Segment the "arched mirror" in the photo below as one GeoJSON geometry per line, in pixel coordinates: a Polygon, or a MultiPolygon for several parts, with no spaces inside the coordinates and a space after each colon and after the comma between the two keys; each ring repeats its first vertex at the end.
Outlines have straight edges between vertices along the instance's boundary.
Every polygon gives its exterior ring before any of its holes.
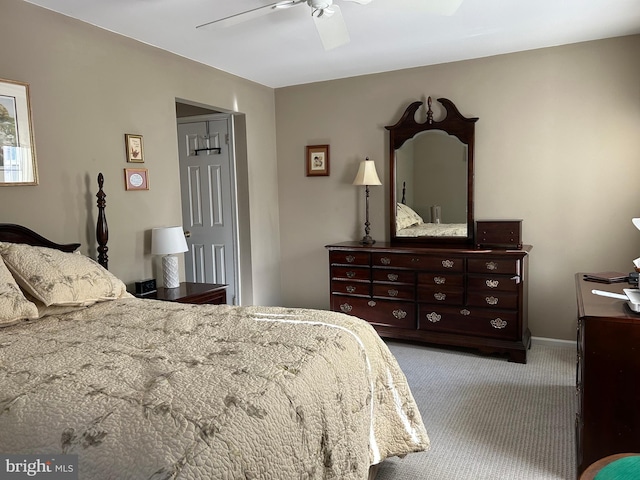
{"type": "Polygon", "coordinates": [[[473,159],[475,119],[462,116],[454,104],[446,98],[438,98],[445,111],[444,119],[434,122],[431,97],[427,101],[426,122],[418,123],[415,115],[424,102],[414,102],[407,107],[402,117],[395,125],[385,127],[390,133],[390,178],[391,182],[390,197],[391,242],[395,244],[463,245],[472,244],[474,231],[473,192],[473,159]]]}

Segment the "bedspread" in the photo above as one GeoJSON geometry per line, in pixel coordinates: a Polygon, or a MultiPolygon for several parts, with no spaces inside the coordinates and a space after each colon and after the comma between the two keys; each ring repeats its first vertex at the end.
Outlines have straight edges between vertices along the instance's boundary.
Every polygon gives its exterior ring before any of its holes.
{"type": "Polygon", "coordinates": [[[447,224],[425,223],[421,223],[397,230],[396,235],[400,237],[438,236],[449,236],[454,237],[463,236],[461,237],[467,236],[467,224],[447,224]]]}
{"type": "Polygon", "coordinates": [[[234,307],[223,305],[191,305],[132,298],[125,298],[0,329],[0,452],[23,454],[78,454],[80,479],[366,479],[369,466],[387,457],[428,449],[430,442],[405,378],[391,353],[367,322],[335,312],[275,307],[234,307]]]}

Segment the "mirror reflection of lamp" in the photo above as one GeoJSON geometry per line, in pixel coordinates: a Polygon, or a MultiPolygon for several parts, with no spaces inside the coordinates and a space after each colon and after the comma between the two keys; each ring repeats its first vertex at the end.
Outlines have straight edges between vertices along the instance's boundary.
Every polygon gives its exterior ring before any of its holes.
{"type": "Polygon", "coordinates": [[[188,247],[186,241],[184,232],[182,226],[174,226],[171,227],[152,228],[152,240],[151,253],[154,255],[162,255],[163,285],[166,288],[175,288],[180,286],[179,278],[178,259],[174,254],[188,251],[188,247]]]}
{"type": "Polygon", "coordinates": [[[356,176],[353,182],[353,185],[360,186],[365,186],[365,207],[366,211],[365,230],[365,235],[361,242],[364,245],[371,245],[375,243],[375,241],[370,235],[369,208],[369,185],[382,185],[377,174],[374,161],[370,160],[367,156],[366,159],[361,162],[356,176]]]}

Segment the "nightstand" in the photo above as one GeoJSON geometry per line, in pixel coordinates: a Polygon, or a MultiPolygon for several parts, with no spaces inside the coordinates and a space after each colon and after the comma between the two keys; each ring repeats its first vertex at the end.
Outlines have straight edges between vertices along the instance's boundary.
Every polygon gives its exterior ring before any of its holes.
{"type": "Polygon", "coordinates": [[[221,284],[183,282],[178,287],[170,289],[159,287],[156,292],[140,296],[138,298],[153,299],[183,303],[202,304],[226,304],[226,289],[227,285],[221,284]]]}

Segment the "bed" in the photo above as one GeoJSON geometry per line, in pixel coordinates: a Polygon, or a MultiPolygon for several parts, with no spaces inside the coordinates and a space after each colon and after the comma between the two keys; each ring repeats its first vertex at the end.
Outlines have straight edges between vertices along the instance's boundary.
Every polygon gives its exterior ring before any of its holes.
{"type": "Polygon", "coordinates": [[[396,231],[396,236],[404,237],[443,236],[452,237],[461,236],[463,237],[467,235],[467,224],[448,224],[426,223],[420,223],[418,224],[412,225],[396,231]]]}
{"type": "Polygon", "coordinates": [[[106,269],[106,224],[103,199],[97,227],[102,265],[76,252],[78,244],[59,245],[22,226],[0,224],[0,454],[77,454],[80,479],[368,479],[372,468],[386,458],[429,449],[429,438],[405,378],[392,354],[367,322],[337,312],[281,307],[192,305],[137,298],[126,292],[125,285],[106,269]]]}
{"type": "Polygon", "coordinates": [[[449,224],[424,222],[423,218],[410,207],[402,202],[398,202],[396,206],[396,236],[403,237],[444,236],[451,237],[467,235],[467,223],[451,223],[449,224]]]}

